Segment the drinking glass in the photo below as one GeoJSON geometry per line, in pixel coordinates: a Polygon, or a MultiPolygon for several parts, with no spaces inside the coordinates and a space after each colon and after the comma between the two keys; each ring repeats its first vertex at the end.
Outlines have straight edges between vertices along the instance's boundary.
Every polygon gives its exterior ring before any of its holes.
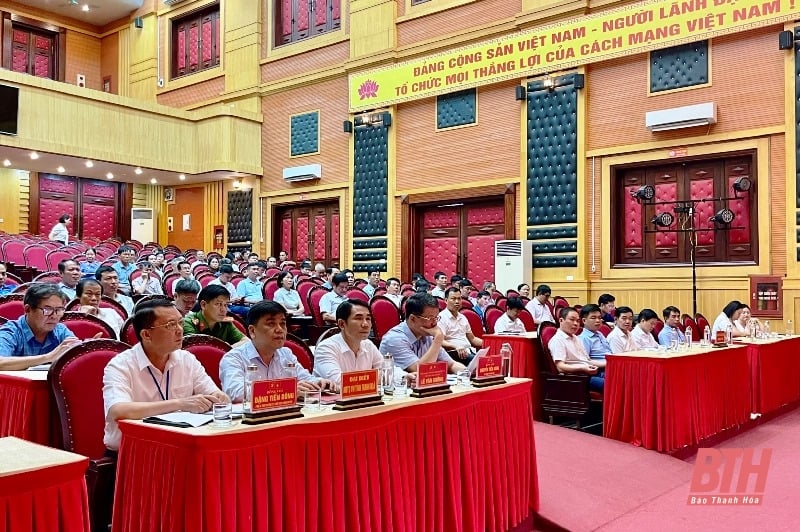
{"type": "Polygon", "coordinates": [[[319,411],[321,408],[321,390],[317,389],[313,389],[309,390],[305,390],[302,392],[303,401],[306,408],[312,411],[319,411]]]}
{"type": "Polygon", "coordinates": [[[471,388],[470,375],[470,370],[465,368],[461,370],[457,373],[457,385],[464,388],[471,388]]]}
{"type": "Polygon", "coordinates": [[[232,407],[231,403],[215,403],[212,408],[213,418],[213,426],[218,427],[226,427],[232,425],[232,407]]]}
{"type": "Polygon", "coordinates": [[[408,394],[408,383],[406,375],[395,375],[394,384],[394,397],[406,397],[408,394]]]}

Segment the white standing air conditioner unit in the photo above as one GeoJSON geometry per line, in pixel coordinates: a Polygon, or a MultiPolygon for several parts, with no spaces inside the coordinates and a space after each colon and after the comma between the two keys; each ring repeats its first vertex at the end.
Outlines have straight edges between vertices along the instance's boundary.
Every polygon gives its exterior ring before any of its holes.
{"type": "Polygon", "coordinates": [[[698,104],[675,108],[646,112],[645,120],[646,126],[651,132],[655,132],[715,124],[717,121],[717,110],[716,103],[712,102],[698,104]]]}
{"type": "Polygon", "coordinates": [[[289,183],[310,180],[321,179],[321,164],[311,164],[311,165],[283,168],[283,180],[289,183]]]}
{"type": "Polygon", "coordinates": [[[155,233],[154,214],[152,208],[133,208],[131,211],[131,239],[144,243],[152,242],[156,240],[155,233]]]}
{"type": "Polygon", "coordinates": [[[495,272],[494,279],[497,289],[503,293],[510,289],[516,290],[520,284],[525,283],[531,286],[533,265],[533,242],[525,240],[500,240],[495,242],[495,272]]]}

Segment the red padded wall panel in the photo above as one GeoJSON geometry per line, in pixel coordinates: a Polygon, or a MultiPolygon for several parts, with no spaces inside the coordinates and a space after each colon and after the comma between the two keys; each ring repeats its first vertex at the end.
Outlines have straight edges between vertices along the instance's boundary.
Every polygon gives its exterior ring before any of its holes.
{"type": "Polygon", "coordinates": [[[625,187],[624,202],[624,247],[641,247],[643,242],[642,221],[642,205],[630,195],[634,190],[640,188],[637,186],[625,187]]]}
{"type": "Polygon", "coordinates": [[[290,255],[293,251],[292,246],[292,220],[289,218],[284,218],[282,221],[282,230],[281,245],[282,249],[287,251],[290,255]]]}
{"type": "Polygon", "coordinates": [[[339,246],[339,233],[340,229],[339,224],[339,215],[334,213],[331,217],[331,252],[332,258],[338,259],[340,255],[339,246]]]}
{"type": "MultiPolygon", "coordinates": [[[[732,224],[733,227],[740,227],[740,229],[730,229],[728,236],[730,244],[743,244],[750,243],[750,217],[749,194],[742,194],[742,198],[729,201],[728,207],[734,213],[735,218],[732,224]]],[[[738,176],[729,178],[728,183],[730,192],[733,191],[732,185],[738,176]]]]}
{"type": "Polygon", "coordinates": [[[477,225],[500,224],[504,223],[504,205],[492,205],[487,207],[472,207],[467,210],[467,221],[468,225],[477,225]]]}
{"type": "Polygon", "coordinates": [[[83,205],[82,218],[82,228],[84,237],[96,237],[102,239],[110,238],[114,236],[115,218],[115,207],[107,205],[97,205],[86,203],[83,205]]]}
{"type": "MultiPolygon", "coordinates": [[[[696,205],[695,222],[696,229],[713,229],[713,224],[708,219],[714,215],[714,204],[711,202],[703,202],[696,205]]],[[[690,186],[690,198],[695,199],[710,198],[714,196],[713,179],[706,179],[702,180],[692,180],[690,186]]],[[[715,242],[714,231],[699,231],[697,239],[697,245],[711,245],[715,242]]]]}
{"type": "MultiPolygon", "coordinates": [[[[312,258],[323,260],[325,259],[327,241],[326,228],[326,217],[318,215],[314,219],[314,257],[312,258]]],[[[305,257],[297,257],[301,259],[305,257]]]]}
{"type": "MultiPolygon", "coordinates": [[[[54,199],[40,198],[39,205],[39,231],[43,234],[47,235],[52,228],[63,214],[68,214],[72,215],[74,207],[72,201],[67,201],[54,199]]],[[[69,228],[71,233],[74,231],[74,228],[69,228]]]]}
{"type": "Polygon", "coordinates": [[[455,208],[438,208],[425,211],[423,219],[423,227],[426,229],[431,229],[449,227],[457,227],[459,224],[459,211],[455,208]]]}
{"type": "Polygon", "coordinates": [[[504,235],[495,234],[491,235],[475,235],[467,237],[467,247],[469,255],[469,259],[467,262],[467,277],[472,281],[474,285],[480,287],[486,281],[494,281],[494,242],[503,239],[504,235]]]}
{"type": "Polygon", "coordinates": [[[424,274],[427,279],[433,280],[435,272],[439,271],[443,271],[449,275],[456,270],[458,243],[458,238],[429,238],[424,240],[424,274]]]}
{"type": "Polygon", "coordinates": [[[308,252],[309,222],[309,218],[307,217],[297,218],[297,224],[295,240],[295,248],[290,253],[290,258],[303,259],[308,252]]]}
{"type": "MultiPolygon", "coordinates": [[[[677,200],[677,183],[663,183],[655,186],[656,193],[655,202],[668,202],[677,200]]],[[[669,232],[656,232],[655,237],[656,247],[673,247],[677,245],[677,233],[669,232]]],[[[669,212],[675,217],[674,209],[674,205],[661,205],[656,207],[656,213],[669,212]]]]}

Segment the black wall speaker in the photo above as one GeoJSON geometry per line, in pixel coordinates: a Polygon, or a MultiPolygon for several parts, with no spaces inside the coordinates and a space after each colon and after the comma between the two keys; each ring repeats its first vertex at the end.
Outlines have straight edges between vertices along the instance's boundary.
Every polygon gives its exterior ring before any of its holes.
{"type": "Polygon", "coordinates": [[[353,124],[351,121],[347,120],[343,122],[343,131],[346,133],[352,133],[353,131],[353,124]]]}
{"type": "Polygon", "coordinates": [[[575,74],[573,78],[573,84],[576,89],[583,89],[585,85],[585,78],[583,74],[575,74]]]}
{"type": "Polygon", "coordinates": [[[794,43],[794,39],[793,32],[789,30],[779,32],[779,50],[788,50],[793,48],[794,43]]]}
{"type": "Polygon", "coordinates": [[[515,99],[519,101],[525,101],[526,99],[526,89],[524,86],[520,85],[515,87],[515,99]]]}

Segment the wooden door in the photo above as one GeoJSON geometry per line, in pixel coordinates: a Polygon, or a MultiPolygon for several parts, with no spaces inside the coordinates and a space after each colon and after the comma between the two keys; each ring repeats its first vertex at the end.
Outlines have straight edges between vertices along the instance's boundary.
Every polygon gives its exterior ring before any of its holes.
{"type": "Polygon", "coordinates": [[[280,230],[275,233],[272,249],[275,256],[282,250],[286,250],[290,258],[298,262],[309,258],[313,263],[320,262],[328,266],[338,266],[340,262],[340,216],[338,202],[325,202],[284,207],[277,210],[276,217],[280,230]]]}
{"type": "Polygon", "coordinates": [[[55,64],[55,36],[47,32],[36,30],[23,25],[14,24],[12,32],[11,57],[12,55],[11,70],[44,78],[57,79],[55,64]]]}
{"type": "Polygon", "coordinates": [[[69,214],[72,218],[71,235],[77,234],[78,238],[93,237],[104,239],[121,235],[121,229],[119,221],[121,215],[120,202],[120,184],[51,174],[38,174],[38,232],[46,235],[62,215],[69,214]]]}

